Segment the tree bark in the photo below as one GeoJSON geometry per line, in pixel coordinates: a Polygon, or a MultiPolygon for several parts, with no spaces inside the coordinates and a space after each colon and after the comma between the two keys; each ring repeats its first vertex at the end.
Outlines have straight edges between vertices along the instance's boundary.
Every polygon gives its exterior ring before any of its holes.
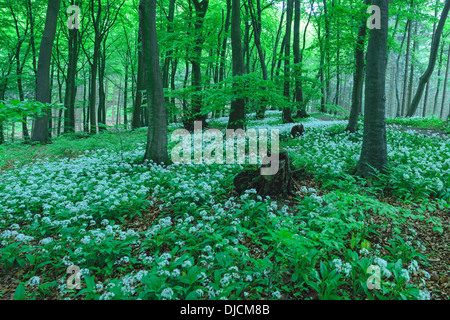
{"type": "Polygon", "coordinates": [[[142,127],[142,102],[143,100],[142,91],[145,90],[144,75],[145,71],[144,70],[144,60],[142,46],[142,28],[143,22],[140,15],[139,23],[138,40],[138,65],[137,78],[135,98],[133,107],[132,126],[132,130],[142,127]]]}
{"type": "MultiPolygon", "coordinates": [[[[274,80],[274,73],[276,65],[277,59],[277,51],[278,45],[281,35],[284,18],[285,11],[284,8],[284,0],[283,2],[283,7],[279,25],[275,41],[275,44],[273,50],[273,54],[271,72],[271,80],[274,80]]],[[[280,56],[284,50],[284,39],[282,42],[280,56]]]]}
{"type": "MultiPolygon", "coordinates": [[[[358,125],[358,118],[362,103],[361,99],[362,97],[363,84],[364,72],[364,64],[365,40],[367,32],[366,20],[362,19],[360,27],[359,25],[357,40],[355,50],[355,71],[353,75],[353,79],[352,100],[349,122],[346,128],[346,131],[353,133],[357,131],[358,125]]],[[[367,0],[365,2],[367,5],[367,0]]]]}
{"type": "MultiPolygon", "coordinates": [[[[252,1],[249,1],[250,13],[253,27],[254,31],[254,39],[258,54],[260,62],[262,72],[263,80],[266,81],[268,80],[268,73],[264,54],[263,49],[261,43],[262,21],[262,17],[261,15],[262,11],[261,6],[261,0],[256,0],[257,9],[256,7],[256,14],[254,11],[252,1]]],[[[257,119],[264,119],[264,114],[267,106],[267,100],[264,93],[263,93],[263,97],[260,102],[260,107],[256,110],[257,119]]],[[[261,88],[262,92],[266,91],[266,87],[265,86],[261,88]]]]}
{"type": "Polygon", "coordinates": [[[283,94],[286,100],[285,102],[285,106],[282,113],[282,119],[283,123],[293,123],[292,114],[292,109],[289,105],[290,101],[290,79],[291,75],[290,64],[291,29],[293,13],[293,0],[287,0],[287,13],[286,30],[285,37],[284,74],[285,80],[284,78],[283,94]]]}
{"type": "MultiPolygon", "coordinates": [[[[68,42],[68,63],[66,79],[66,88],[64,102],[65,109],[64,114],[64,133],[75,132],[75,101],[77,88],[76,83],[77,65],[79,49],[79,30],[75,28],[68,30],[69,37],[68,42]]],[[[74,2],[72,0],[72,5],[74,2]]]]}
{"type": "Polygon", "coordinates": [[[389,0],[373,0],[371,4],[379,6],[381,13],[381,29],[371,29],[367,53],[366,81],[365,96],[364,128],[363,141],[360,159],[357,166],[357,173],[364,177],[375,175],[375,170],[382,173],[387,171],[386,167],[388,162],[387,153],[385,106],[386,99],[385,92],[385,67],[386,61],[388,30],[388,12],[389,0]]]}
{"type": "MultiPolygon", "coordinates": [[[[398,83],[400,64],[400,60],[401,54],[399,53],[397,58],[396,67],[395,82],[396,96],[397,106],[396,117],[400,117],[401,115],[401,104],[399,91],[398,87],[398,83]]],[[[405,31],[402,40],[400,48],[400,52],[402,51],[403,45],[406,38],[407,30],[410,23],[410,21],[408,20],[405,27],[405,31]]]]}
{"type": "Polygon", "coordinates": [[[146,152],[144,156],[144,160],[151,160],[159,164],[168,162],[167,141],[167,111],[165,104],[163,84],[159,60],[159,52],[156,28],[156,0],[141,0],[140,7],[141,14],[143,15],[144,26],[143,31],[143,45],[147,77],[148,81],[147,84],[148,96],[149,124],[148,128],[146,152]]]}
{"type": "Polygon", "coordinates": [[[294,64],[296,65],[296,69],[295,73],[296,77],[295,86],[295,93],[294,95],[296,104],[298,109],[297,112],[297,117],[304,118],[309,116],[306,111],[306,105],[304,102],[301,76],[302,78],[302,71],[303,53],[305,49],[306,43],[306,32],[308,28],[310,21],[312,13],[313,0],[312,3],[311,8],[305,28],[303,36],[303,46],[300,50],[300,29],[301,11],[300,0],[294,0],[294,27],[293,44],[294,64]]]}
{"type": "MultiPolygon", "coordinates": [[[[425,118],[426,116],[427,108],[429,91],[430,87],[430,81],[428,80],[426,84],[425,95],[424,99],[422,117],[425,118]]],[[[436,0],[435,8],[435,12],[434,16],[436,20],[437,19],[438,13],[438,8],[440,1],[441,0],[436,0]]],[[[437,23],[438,22],[434,21],[433,26],[433,37],[435,33],[436,31],[437,23]]],[[[436,55],[437,57],[437,53],[436,51],[436,55]]]]}
{"type": "Polygon", "coordinates": [[[97,112],[98,124],[98,128],[99,132],[105,131],[107,127],[106,124],[106,97],[105,82],[106,60],[106,48],[105,39],[102,43],[102,48],[99,54],[98,73],[98,80],[99,86],[98,88],[99,100],[97,112]]]}
{"type": "Polygon", "coordinates": [[[446,94],[447,84],[449,75],[450,59],[450,44],[449,46],[447,60],[447,62],[445,76],[443,90],[443,94],[442,98],[440,114],[439,118],[442,119],[445,106],[446,94]]]}
{"type": "Polygon", "coordinates": [[[194,31],[194,38],[195,36],[194,44],[192,62],[192,85],[194,89],[194,93],[192,99],[192,118],[188,122],[200,121],[204,122],[206,120],[206,116],[201,114],[202,101],[201,86],[202,79],[201,70],[202,52],[202,48],[204,41],[203,32],[204,18],[208,10],[209,0],[192,0],[194,5],[195,10],[194,31]]]}
{"type": "MultiPolygon", "coordinates": [[[[232,65],[233,77],[243,76],[244,72],[244,60],[242,46],[240,24],[241,26],[240,9],[240,0],[232,0],[231,30],[232,54],[232,65]]],[[[244,129],[245,111],[245,98],[240,97],[239,84],[233,83],[235,97],[231,103],[231,109],[227,129],[244,129]]]]}
{"type": "Polygon", "coordinates": [[[440,88],[441,80],[441,74],[443,59],[443,55],[444,47],[442,44],[441,48],[439,62],[438,72],[437,79],[438,77],[437,83],[437,87],[434,99],[433,111],[433,115],[436,115],[437,111],[438,100],[440,88]]]}
{"type": "MultiPolygon", "coordinates": [[[[37,75],[37,101],[45,104],[50,102],[50,66],[53,43],[55,38],[58,14],[61,0],[49,0],[47,9],[45,26],[44,28],[43,35],[40,46],[37,75]]],[[[49,136],[48,127],[49,116],[48,111],[43,116],[37,117],[34,123],[31,141],[42,143],[44,144],[48,142],[49,136]]]]}
{"type": "Polygon", "coordinates": [[[409,60],[410,50],[411,38],[412,20],[408,19],[409,27],[408,26],[407,40],[407,44],[405,60],[404,77],[402,97],[401,113],[399,114],[402,116],[405,114],[405,110],[407,95],[408,71],[409,60]]]}

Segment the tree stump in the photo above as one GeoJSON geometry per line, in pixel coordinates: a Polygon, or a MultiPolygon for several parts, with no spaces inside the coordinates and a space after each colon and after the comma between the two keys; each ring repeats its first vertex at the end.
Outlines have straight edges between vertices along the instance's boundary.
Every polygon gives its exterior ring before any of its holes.
{"type": "Polygon", "coordinates": [[[294,138],[302,136],[305,131],[305,130],[302,124],[298,125],[295,125],[291,130],[291,134],[292,138],[294,138]]]}
{"type": "Polygon", "coordinates": [[[236,175],[233,182],[237,193],[241,194],[246,190],[251,189],[255,189],[260,196],[285,196],[294,194],[299,188],[296,179],[303,178],[305,171],[305,167],[297,170],[293,170],[292,160],[290,158],[287,152],[283,152],[279,154],[278,167],[278,171],[273,175],[261,175],[260,170],[263,167],[270,167],[270,164],[264,165],[257,169],[252,168],[248,168],[236,175]]]}

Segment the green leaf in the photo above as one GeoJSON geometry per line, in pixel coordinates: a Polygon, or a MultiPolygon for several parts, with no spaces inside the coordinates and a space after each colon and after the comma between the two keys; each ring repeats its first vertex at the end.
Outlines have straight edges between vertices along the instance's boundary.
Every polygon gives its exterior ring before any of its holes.
{"type": "Polygon", "coordinates": [[[196,300],[198,297],[198,295],[196,291],[194,291],[196,290],[192,291],[186,296],[185,300],[196,300]]]}
{"type": "Polygon", "coordinates": [[[36,260],[36,259],[33,255],[29,254],[25,254],[25,256],[31,264],[34,264],[36,260]]]}
{"type": "Polygon", "coordinates": [[[325,264],[321,261],[320,264],[320,269],[322,276],[323,279],[327,278],[328,274],[328,270],[325,264]]]}
{"type": "Polygon", "coordinates": [[[14,294],[14,300],[24,300],[25,296],[25,287],[23,283],[20,283],[17,287],[14,294]]]}

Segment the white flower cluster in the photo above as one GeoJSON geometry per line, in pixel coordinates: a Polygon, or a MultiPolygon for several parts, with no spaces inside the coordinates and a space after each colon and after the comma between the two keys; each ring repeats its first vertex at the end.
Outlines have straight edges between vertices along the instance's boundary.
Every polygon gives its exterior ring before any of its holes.
{"type": "Polygon", "coordinates": [[[346,263],[342,263],[342,260],[338,258],[334,258],[336,259],[332,260],[332,264],[334,265],[335,269],[338,273],[344,273],[348,277],[352,269],[351,264],[347,262],[346,263]]]}

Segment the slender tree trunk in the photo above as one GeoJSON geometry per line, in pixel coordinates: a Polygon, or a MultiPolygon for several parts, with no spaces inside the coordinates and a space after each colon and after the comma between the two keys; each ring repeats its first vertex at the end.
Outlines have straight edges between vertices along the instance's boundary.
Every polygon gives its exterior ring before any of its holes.
{"type": "MultiPolygon", "coordinates": [[[[279,25],[276,37],[275,44],[273,50],[273,54],[271,72],[271,80],[275,79],[274,78],[274,73],[276,65],[277,60],[279,61],[281,60],[279,58],[277,59],[277,50],[279,41],[281,37],[282,29],[284,18],[285,11],[284,10],[284,0],[283,2],[283,7],[282,5],[283,10],[281,16],[279,25]]],[[[283,50],[284,52],[284,39],[282,42],[280,55],[281,57],[283,50]]]]}
{"type": "MultiPolygon", "coordinates": [[[[428,68],[424,74],[420,79],[419,86],[413,101],[412,105],[410,105],[407,116],[413,116],[416,111],[422,95],[425,84],[428,82],[434,69],[436,61],[440,40],[442,33],[448,14],[450,7],[450,0],[446,0],[446,2],[437,28],[435,33],[433,34],[433,38],[430,56],[428,68]]],[[[444,99],[445,97],[447,75],[444,86],[444,99]]],[[[450,56],[450,50],[449,52],[449,58],[450,56]]],[[[448,69],[448,63],[447,65],[447,71],[448,69]]],[[[442,112],[441,115],[442,118],[442,112]]]]}
{"type": "MultiPolygon", "coordinates": [[[[430,83],[429,78],[426,83],[426,88],[424,100],[422,117],[425,118],[426,116],[428,100],[429,91],[430,83]]],[[[435,8],[435,12],[434,16],[436,20],[437,18],[438,14],[438,8],[440,1],[441,0],[436,0],[435,8]]],[[[433,25],[433,39],[435,36],[437,24],[436,21],[435,21],[433,25]]],[[[436,62],[438,48],[436,48],[435,59],[436,62]]],[[[419,83],[419,89],[420,87],[420,81],[419,83]]],[[[412,106],[411,109],[413,108],[412,106]]]]}
{"type": "MultiPolygon", "coordinates": [[[[364,63],[365,41],[367,30],[366,24],[366,20],[362,19],[360,27],[359,25],[356,47],[355,48],[355,71],[353,77],[353,82],[352,99],[351,110],[348,124],[345,130],[352,133],[356,132],[358,127],[358,118],[362,103],[361,99],[362,97],[363,84],[364,70],[364,63]]],[[[367,1],[364,2],[367,4],[367,1]]]]}
{"type": "Polygon", "coordinates": [[[33,71],[36,78],[35,79],[35,90],[34,95],[36,100],[37,94],[37,57],[35,43],[35,34],[34,30],[35,24],[33,14],[33,10],[31,0],[28,0],[27,7],[27,11],[29,18],[28,18],[30,22],[30,44],[32,52],[32,61],[33,71]]]}
{"type": "Polygon", "coordinates": [[[77,88],[76,85],[77,63],[78,59],[79,47],[78,41],[79,33],[78,29],[74,28],[68,31],[69,36],[68,63],[66,79],[66,88],[64,102],[65,109],[64,114],[64,133],[75,132],[75,101],[77,88]]]}
{"type": "Polygon", "coordinates": [[[360,159],[357,166],[357,173],[363,177],[373,175],[375,170],[382,173],[386,172],[388,163],[386,133],[385,104],[386,100],[385,93],[385,79],[388,30],[388,0],[373,0],[371,5],[376,5],[380,8],[381,14],[381,29],[371,29],[367,53],[367,64],[365,96],[364,128],[363,141],[360,159]]]}
{"type": "MultiPolygon", "coordinates": [[[[240,0],[232,0],[231,30],[232,52],[232,61],[233,77],[242,76],[244,73],[244,60],[242,46],[241,33],[240,0]]],[[[245,113],[245,100],[240,94],[238,84],[233,84],[234,90],[236,96],[231,103],[231,109],[227,129],[244,129],[245,113]]]]}
{"type": "Polygon", "coordinates": [[[144,67],[144,60],[142,48],[142,28],[143,22],[140,15],[139,23],[138,44],[138,67],[137,76],[136,91],[133,109],[132,129],[136,129],[142,127],[142,104],[143,100],[142,91],[145,90],[145,86],[144,79],[145,79],[144,72],[145,74],[144,67]]]}
{"type": "Polygon", "coordinates": [[[401,115],[402,117],[405,113],[405,108],[407,96],[407,92],[408,74],[408,70],[410,51],[411,38],[412,20],[408,20],[409,24],[408,31],[407,40],[407,44],[405,60],[404,77],[402,97],[401,115]]]}
{"type": "Polygon", "coordinates": [[[323,46],[323,42],[321,38],[321,28],[319,23],[318,30],[318,38],[319,44],[320,58],[319,77],[321,86],[320,87],[321,92],[320,105],[320,112],[325,113],[327,112],[326,103],[326,88],[324,76],[324,69],[325,55],[323,46]]]}
{"type": "MultiPolygon", "coordinates": [[[[254,32],[254,39],[257,50],[262,71],[263,80],[268,82],[268,73],[263,50],[261,43],[262,22],[262,18],[261,13],[262,13],[261,6],[261,0],[257,0],[257,4],[256,13],[254,12],[252,3],[250,0],[250,11],[254,32]]],[[[263,119],[266,108],[267,103],[267,99],[265,98],[265,94],[263,93],[263,97],[260,102],[260,108],[256,111],[257,119],[263,119]]],[[[265,86],[261,88],[262,92],[266,91],[266,87],[265,86]]]]}
{"type": "MultiPolygon", "coordinates": [[[[400,60],[401,54],[399,53],[397,58],[396,67],[395,81],[396,91],[397,108],[396,117],[400,117],[401,115],[401,108],[400,95],[398,87],[399,78],[400,60]]],[[[406,24],[405,30],[401,44],[400,48],[400,52],[402,51],[404,42],[405,41],[408,27],[410,24],[410,20],[408,20],[406,24]]]]}
{"type": "Polygon", "coordinates": [[[438,96],[439,98],[441,79],[441,74],[443,59],[444,45],[442,45],[441,48],[440,54],[438,72],[437,79],[437,89],[435,95],[433,109],[433,115],[435,115],[437,114],[438,96]]]}
{"type": "MultiPolygon", "coordinates": [[[[411,62],[409,82],[408,95],[408,99],[407,106],[408,108],[411,104],[412,95],[412,91],[414,76],[414,75],[415,53],[417,48],[417,41],[418,40],[414,39],[413,44],[413,48],[411,58],[411,62]]],[[[417,23],[415,20],[414,25],[415,25],[414,32],[414,38],[416,37],[417,33],[417,23]]]]}
{"type": "Polygon", "coordinates": [[[123,103],[124,121],[124,129],[127,129],[128,127],[128,119],[127,108],[128,90],[128,60],[125,66],[124,85],[124,98],[123,103]]]}
{"type": "Polygon", "coordinates": [[[292,108],[288,105],[290,102],[290,79],[291,75],[290,64],[290,60],[291,33],[291,29],[293,13],[293,0],[287,0],[287,17],[285,39],[284,76],[285,77],[283,90],[283,94],[286,100],[285,105],[283,109],[282,117],[283,123],[293,123],[292,114],[292,108]]]}
{"type": "MultiPolygon", "coordinates": [[[[323,6],[324,12],[323,12],[325,19],[325,48],[323,48],[323,58],[326,64],[326,77],[325,82],[325,95],[324,100],[326,104],[330,104],[330,53],[331,49],[330,44],[330,36],[331,38],[330,29],[330,19],[327,8],[327,1],[323,0],[323,6]]],[[[322,67],[325,68],[325,64],[322,64],[322,67]]],[[[321,78],[325,77],[324,73],[321,78]]],[[[322,71],[325,73],[325,70],[322,71]]]]}
{"type": "MultiPolygon", "coordinates": [[[[0,101],[5,100],[5,94],[7,89],[10,73],[11,75],[14,54],[11,52],[8,56],[7,72],[2,73],[2,77],[0,79],[0,101]]],[[[3,144],[5,141],[4,129],[4,125],[2,121],[0,121],[0,144],[3,144]]]]}
{"type": "Polygon", "coordinates": [[[105,81],[106,59],[106,45],[104,40],[102,43],[102,48],[99,54],[98,73],[98,78],[99,88],[98,86],[99,94],[99,100],[97,112],[98,122],[98,128],[99,132],[106,130],[106,102],[105,81]]]}
{"type": "Polygon", "coordinates": [[[209,0],[202,0],[201,2],[198,0],[192,0],[195,8],[195,15],[196,15],[194,23],[195,37],[193,52],[192,67],[192,85],[194,89],[194,92],[192,100],[192,113],[193,117],[187,122],[200,121],[205,122],[206,116],[201,114],[202,100],[202,85],[201,67],[202,55],[202,48],[204,41],[203,32],[204,18],[207,12],[209,0]]]}
{"type": "MultiPolygon", "coordinates": [[[[46,17],[46,20],[43,35],[40,46],[38,66],[37,87],[37,101],[44,103],[50,103],[50,67],[52,48],[56,31],[58,14],[60,6],[60,0],[49,0],[46,17]]],[[[46,113],[41,117],[36,118],[33,128],[32,137],[32,142],[47,143],[48,141],[48,118],[49,114],[46,113]]]]}
{"type": "Polygon", "coordinates": [[[227,47],[229,35],[229,31],[231,20],[231,0],[227,0],[227,9],[225,21],[224,32],[220,54],[220,62],[219,75],[218,82],[222,82],[223,81],[225,76],[226,58],[227,47]]]}
{"type": "Polygon", "coordinates": [[[443,89],[443,93],[441,106],[440,115],[440,119],[442,119],[445,106],[446,94],[447,85],[449,73],[450,61],[450,44],[449,46],[447,60],[447,62],[445,76],[443,89]]]}
{"type": "Polygon", "coordinates": [[[313,8],[314,1],[311,1],[311,7],[307,22],[304,28],[302,49],[300,50],[299,44],[300,40],[300,29],[301,11],[300,0],[294,0],[295,4],[294,31],[294,42],[293,46],[294,56],[294,63],[298,65],[296,73],[295,94],[295,101],[297,105],[298,109],[297,113],[297,117],[301,118],[305,118],[309,116],[306,110],[306,104],[303,97],[302,82],[301,78],[302,74],[303,53],[305,49],[306,45],[306,33],[311,19],[313,8]]]}

